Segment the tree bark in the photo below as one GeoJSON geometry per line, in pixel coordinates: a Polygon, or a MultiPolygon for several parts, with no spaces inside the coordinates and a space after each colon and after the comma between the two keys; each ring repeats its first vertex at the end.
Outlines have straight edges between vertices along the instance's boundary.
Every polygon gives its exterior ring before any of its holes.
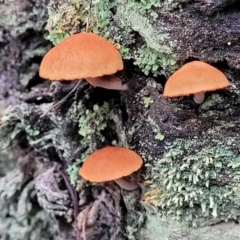
{"type": "Polygon", "coordinates": [[[240,152],[239,143],[239,122],[240,108],[239,93],[240,59],[239,55],[240,19],[240,6],[237,0],[196,0],[149,1],[124,0],[80,1],[61,0],[41,1],[13,1],[0,3],[0,41],[1,47],[0,74],[0,117],[0,146],[3,151],[0,156],[0,207],[1,211],[0,230],[1,239],[53,239],[76,239],[76,224],[81,239],[158,239],[165,240],[186,239],[239,239],[240,233],[238,222],[240,217],[239,188],[240,152]],[[120,50],[124,61],[124,70],[119,74],[124,83],[128,84],[128,91],[117,91],[95,88],[83,81],[77,91],[58,109],[49,112],[43,116],[52,103],[60,100],[71,90],[75,83],[57,82],[48,83],[38,77],[38,67],[42,56],[51,46],[43,37],[47,35],[54,45],[71,34],[86,30],[86,22],[87,28],[121,46],[120,50]],[[135,176],[141,186],[141,190],[129,191],[122,190],[112,182],[94,185],[86,182],[78,176],[78,171],[86,156],[98,149],[108,145],[116,145],[130,148],[140,154],[144,161],[144,166],[135,176]],[[169,76],[182,65],[193,60],[199,60],[210,64],[222,71],[227,77],[231,84],[230,88],[206,93],[205,101],[199,105],[194,102],[192,96],[169,99],[162,96],[164,86],[169,76]],[[19,218],[23,227],[20,233],[15,233],[19,226],[19,218]]]}

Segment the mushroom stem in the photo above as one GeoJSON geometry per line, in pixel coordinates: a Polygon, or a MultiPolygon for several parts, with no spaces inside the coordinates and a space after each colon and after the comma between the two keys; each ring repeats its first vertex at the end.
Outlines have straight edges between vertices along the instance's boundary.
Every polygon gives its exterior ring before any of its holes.
{"type": "Polygon", "coordinates": [[[120,179],[116,179],[114,180],[116,184],[117,184],[123,189],[130,191],[137,189],[139,186],[139,184],[135,181],[137,180],[127,180],[123,178],[118,178],[120,179]]]}
{"type": "Polygon", "coordinates": [[[101,77],[91,78],[86,78],[86,79],[88,82],[89,83],[95,87],[100,87],[108,89],[117,90],[127,90],[128,88],[127,84],[123,84],[120,78],[116,76],[105,76],[101,77]]]}
{"type": "Polygon", "coordinates": [[[193,97],[195,103],[200,104],[204,101],[205,97],[205,92],[198,92],[200,93],[195,93],[194,95],[194,99],[193,97]]]}

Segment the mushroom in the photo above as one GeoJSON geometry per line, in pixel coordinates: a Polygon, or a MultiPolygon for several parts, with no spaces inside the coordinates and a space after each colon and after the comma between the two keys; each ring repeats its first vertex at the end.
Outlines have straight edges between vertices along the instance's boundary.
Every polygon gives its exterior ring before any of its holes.
{"type": "Polygon", "coordinates": [[[40,67],[39,74],[42,78],[53,80],[70,80],[85,79],[95,86],[111,89],[120,90],[127,90],[127,84],[122,84],[121,78],[111,75],[124,68],[121,56],[115,46],[108,41],[97,34],[84,32],[72,35],[64,40],[48,51],[42,60],[40,67]],[[104,75],[110,75],[107,77],[104,75]]]}
{"type": "Polygon", "coordinates": [[[195,103],[200,104],[204,101],[206,91],[212,91],[228,87],[230,84],[228,80],[224,74],[220,71],[212,66],[206,63],[199,61],[194,61],[186,64],[178,70],[172,75],[171,75],[166,83],[164,90],[163,96],[170,97],[174,97],[183,96],[187,95],[194,94],[194,98],[195,103]]]}
{"type": "Polygon", "coordinates": [[[143,162],[141,157],[136,153],[130,149],[118,147],[111,147],[109,146],[96,151],[94,153],[87,157],[79,171],[79,175],[85,179],[92,182],[100,182],[111,181],[113,180],[122,188],[129,191],[137,189],[139,187],[138,183],[134,180],[128,181],[122,177],[127,176],[138,170],[141,166],[143,162]]]}
{"type": "Polygon", "coordinates": [[[121,80],[116,76],[102,76],[104,77],[87,78],[86,77],[87,82],[94,86],[99,87],[101,87],[107,89],[123,90],[127,90],[128,88],[127,84],[122,84],[121,80]]]}

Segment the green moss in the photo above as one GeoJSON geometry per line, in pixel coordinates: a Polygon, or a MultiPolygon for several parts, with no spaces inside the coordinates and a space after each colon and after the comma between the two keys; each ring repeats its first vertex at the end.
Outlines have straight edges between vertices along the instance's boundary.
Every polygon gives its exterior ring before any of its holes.
{"type": "Polygon", "coordinates": [[[123,2],[108,0],[103,0],[101,1],[96,1],[90,4],[86,1],[73,1],[70,3],[61,4],[56,12],[54,7],[50,7],[49,13],[48,28],[50,31],[49,39],[55,44],[61,41],[68,36],[76,32],[85,31],[86,23],[87,22],[92,31],[108,39],[114,43],[118,42],[121,46],[119,51],[124,59],[133,59],[135,60],[134,64],[139,66],[143,73],[147,75],[151,73],[155,76],[162,74],[167,75],[173,72],[177,67],[176,61],[171,49],[175,43],[169,41],[168,36],[165,30],[155,33],[155,30],[147,16],[151,13],[155,13],[152,9],[162,6],[157,0],[145,1],[140,1],[134,0],[127,2],[123,2]],[[138,47],[129,47],[134,42],[131,38],[131,33],[128,26],[139,33],[144,39],[146,43],[138,47]],[[128,32],[128,36],[112,23],[113,17],[117,24],[128,32]],[[113,10],[117,12],[113,16],[113,10]]]}
{"type": "Polygon", "coordinates": [[[170,55],[163,52],[155,51],[157,50],[152,49],[145,44],[138,51],[135,58],[136,60],[134,64],[139,66],[143,73],[147,75],[151,72],[155,77],[161,74],[165,74],[167,72],[173,72],[176,68],[176,62],[170,55]]]}
{"type": "Polygon", "coordinates": [[[67,37],[75,33],[79,32],[82,27],[83,29],[83,25],[86,17],[86,12],[85,7],[86,9],[87,5],[80,2],[74,1],[70,1],[70,2],[59,5],[57,9],[53,6],[50,5],[48,9],[49,17],[48,22],[46,27],[49,31],[48,39],[55,45],[60,42],[67,37]]]}
{"type": "Polygon", "coordinates": [[[48,38],[53,44],[57,44],[67,37],[77,32],[86,31],[87,21],[89,26],[93,32],[102,36],[108,38],[109,34],[109,26],[112,14],[110,9],[114,7],[115,5],[114,1],[109,0],[95,1],[95,3],[91,3],[88,1],[73,0],[68,2],[60,4],[56,10],[54,5],[49,4],[49,16],[47,28],[50,32],[48,38]]]}
{"type": "Polygon", "coordinates": [[[76,164],[69,165],[67,169],[67,172],[69,176],[70,181],[72,185],[76,185],[75,184],[78,178],[79,166],[79,164],[75,163],[76,164]]]}
{"type": "Polygon", "coordinates": [[[130,53],[130,52],[129,48],[126,47],[122,45],[120,46],[120,50],[119,50],[123,59],[130,59],[131,58],[130,53]]]}
{"type": "Polygon", "coordinates": [[[108,127],[112,128],[112,126],[114,131],[114,125],[109,122],[110,118],[109,113],[109,104],[105,101],[102,106],[95,105],[94,104],[93,109],[87,109],[84,114],[82,114],[80,118],[78,123],[80,136],[82,137],[81,142],[82,146],[87,149],[86,150],[82,155],[81,159],[83,160],[87,155],[91,153],[96,149],[96,145],[105,141],[105,138],[101,131],[105,130],[108,127]]]}
{"type": "Polygon", "coordinates": [[[142,13],[145,14],[143,13],[151,14],[149,15],[155,18],[157,17],[157,13],[153,10],[153,7],[157,7],[161,6],[161,1],[157,0],[130,0],[129,3],[130,1],[130,6],[137,9],[142,13]]]}
{"type": "Polygon", "coordinates": [[[94,132],[98,132],[98,133],[106,128],[106,124],[104,121],[104,115],[106,116],[109,110],[109,106],[107,102],[103,102],[105,103],[101,106],[95,105],[93,106],[93,110],[86,110],[85,115],[86,116],[81,116],[79,120],[79,133],[85,140],[81,142],[83,143],[87,142],[88,144],[91,143],[87,140],[85,139],[90,139],[92,135],[94,132]]]}
{"type": "Polygon", "coordinates": [[[90,25],[92,26],[93,32],[98,34],[106,38],[110,37],[109,36],[109,25],[111,20],[112,14],[111,9],[116,6],[116,5],[115,1],[109,0],[102,0],[100,1],[96,1],[96,3],[92,5],[89,11],[90,17],[90,25]]]}
{"type": "Polygon", "coordinates": [[[239,219],[240,215],[239,188],[239,184],[240,156],[237,150],[232,149],[234,145],[234,139],[227,138],[223,141],[212,141],[212,146],[205,146],[199,149],[198,139],[196,138],[193,140],[185,140],[177,139],[172,143],[166,146],[166,152],[163,158],[151,165],[147,164],[151,179],[152,189],[156,189],[151,202],[158,207],[162,216],[175,220],[179,220],[190,223],[192,226],[203,225],[208,221],[213,222],[226,221],[230,219],[239,219]],[[185,155],[188,150],[188,156],[185,155]]]}
{"type": "MultiPolygon", "coordinates": [[[[114,133],[116,130],[115,123],[113,119],[113,115],[112,111],[114,108],[112,105],[110,108],[109,103],[105,102],[101,105],[96,104],[91,108],[86,108],[81,104],[81,112],[80,116],[78,120],[78,132],[81,138],[80,140],[82,151],[79,157],[73,165],[69,165],[68,170],[67,169],[71,182],[74,186],[78,177],[78,173],[80,164],[87,156],[93,152],[100,146],[104,143],[105,139],[105,133],[110,132],[114,133]]],[[[117,143],[119,141],[116,141],[116,145],[117,143]]]]}
{"type": "MultiPolygon", "coordinates": [[[[118,21],[121,26],[129,28],[133,30],[139,34],[142,38],[144,42],[142,45],[124,46],[130,48],[130,53],[131,57],[135,60],[134,64],[139,66],[143,73],[147,75],[151,73],[155,76],[157,76],[160,74],[169,75],[177,68],[177,64],[176,57],[173,52],[173,49],[176,44],[174,40],[170,39],[170,37],[166,30],[166,26],[161,26],[160,23],[157,30],[156,30],[154,17],[150,16],[148,12],[144,11],[144,5],[145,1],[118,1],[117,9],[115,19],[119,19],[118,21]]],[[[147,6],[151,9],[155,9],[159,12],[161,8],[161,4],[155,5],[155,1],[151,1],[146,2],[147,6]]]]}
{"type": "Polygon", "coordinates": [[[164,139],[164,135],[162,134],[160,129],[158,125],[156,124],[152,118],[148,117],[147,121],[149,122],[152,128],[154,133],[156,134],[154,138],[161,141],[164,139]]]}

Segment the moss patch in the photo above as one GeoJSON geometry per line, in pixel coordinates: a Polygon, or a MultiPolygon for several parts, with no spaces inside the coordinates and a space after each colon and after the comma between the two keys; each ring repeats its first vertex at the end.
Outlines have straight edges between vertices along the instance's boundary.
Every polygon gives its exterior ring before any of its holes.
{"type": "Polygon", "coordinates": [[[200,148],[198,143],[199,139],[197,138],[191,140],[185,140],[177,139],[173,142],[166,145],[166,151],[163,158],[155,161],[153,165],[148,164],[147,166],[152,180],[150,180],[152,194],[145,199],[159,208],[160,214],[164,217],[189,223],[194,226],[203,225],[210,222],[215,222],[226,221],[230,219],[239,219],[240,215],[239,190],[239,184],[240,156],[233,138],[227,138],[223,141],[212,140],[213,145],[200,148]],[[159,191],[152,191],[154,189],[159,191]]]}

